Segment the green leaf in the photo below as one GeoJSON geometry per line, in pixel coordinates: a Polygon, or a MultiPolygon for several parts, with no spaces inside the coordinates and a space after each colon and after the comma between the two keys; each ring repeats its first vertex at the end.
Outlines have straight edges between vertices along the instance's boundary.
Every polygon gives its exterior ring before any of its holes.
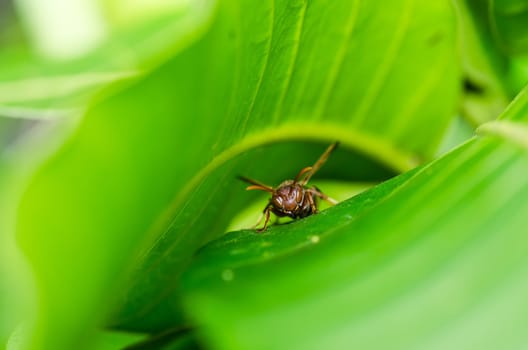
{"type": "MultiPolygon", "coordinates": [[[[241,67],[246,68],[237,73],[245,81],[253,81],[255,85],[249,89],[244,85],[235,85],[234,96],[239,103],[231,99],[223,126],[215,127],[216,150],[211,163],[190,180],[181,193],[176,196],[166,218],[155,229],[164,234],[144,258],[144,266],[140,269],[127,297],[130,303],[121,315],[120,323],[133,328],[159,330],[178,322],[177,271],[185,265],[189,246],[194,246],[201,232],[217,236],[247,197],[234,182],[235,174],[245,173],[273,184],[293,174],[299,168],[314,161],[314,157],[301,159],[308,154],[319,154],[320,150],[274,148],[256,153],[250,150],[260,145],[289,139],[322,140],[329,142],[339,138],[346,146],[366,152],[399,170],[408,169],[410,159],[393,152],[378,139],[371,139],[370,135],[379,135],[405,148],[415,148],[406,141],[432,144],[415,133],[415,127],[423,126],[422,130],[441,134],[430,118],[427,127],[417,109],[427,97],[429,114],[440,112],[433,105],[439,102],[426,87],[419,91],[394,84],[400,75],[406,75],[408,66],[397,63],[407,55],[415,58],[417,48],[442,68],[444,63],[431,56],[429,36],[421,30],[431,12],[413,16],[406,11],[420,11],[413,3],[394,5],[400,14],[389,19],[382,15],[374,16],[365,3],[337,3],[321,12],[316,2],[306,8],[301,1],[298,6],[282,4],[272,9],[268,3],[250,11],[239,10],[252,15],[242,17],[241,36],[252,32],[244,29],[259,18],[265,24],[256,35],[268,39],[262,42],[263,56],[254,54],[260,51],[251,45],[256,39],[242,37],[234,49],[239,51],[241,67]],[[384,44],[371,40],[368,29],[387,25],[399,28],[395,34],[387,33],[384,44]],[[401,41],[397,57],[374,55],[368,60],[362,58],[364,52],[377,52],[381,46],[386,51],[396,50],[394,41],[401,41]],[[279,169],[272,167],[287,155],[296,155],[279,169]],[[396,100],[388,95],[389,91],[415,96],[396,100]],[[329,33],[343,33],[339,40],[328,40],[329,33]],[[353,78],[360,74],[368,77],[363,85],[353,78]],[[312,28],[325,28],[316,40],[312,28]],[[245,77],[252,72],[245,67],[256,68],[253,79],[245,77]],[[273,20],[287,16],[293,23],[273,20]],[[321,103],[326,103],[327,111],[321,112],[321,103]],[[257,167],[252,160],[257,158],[262,167],[257,167]],[[410,112],[414,123],[406,122],[410,112]],[[237,134],[249,133],[237,141],[237,134]],[[384,113],[389,104],[392,114],[384,113]],[[186,216],[194,212],[200,215],[193,217],[186,216]],[[348,100],[357,100],[358,104],[350,104],[348,100]],[[405,134],[414,136],[399,140],[405,134]],[[374,105],[373,92],[378,96],[374,105]],[[348,12],[342,8],[352,7],[348,12]]],[[[364,161],[343,155],[340,162],[342,170],[333,173],[356,172],[356,177],[361,176],[364,161]]],[[[209,41],[207,36],[199,50],[213,50],[220,40],[216,35],[209,41]]],[[[442,76],[434,74],[429,82],[439,90],[442,76]]],[[[450,19],[450,9],[442,6],[443,10],[434,10],[450,19]]],[[[439,35],[437,44],[443,46],[445,35],[430,29],[439,35]]],[[[221,32],[220,22],[216,22],[211,34],[221,32]]],[[[224,5],[223,11],[234,11],[237,6],[224,5]]],[[[379,178],[374,171],[362,179],[379,178]]],[[[223,88],[213,92],[215,99],[219,92],[233,88],[223,88]]],[[[206,133],[191,128],[190,134],[206,133]]],[[[423,80],[417,80],[415,84],[423,86],[423,80]]],[[[448,56],[449,51],[436,48],[448,56]]],[[[428,70],[424,65],[413,68],[428,70]]],[[[229,52],[223,44],[222,53],[229,52]]]]}
{"type": "MultiPolygon", "coordinates": [[[[23,344],[28,333],[27,329],[31,319],[34,315],[36,303],[36,292],[31,269],[28,265],[26,257],[21,251],[15,234],[16,230],[16,223],[19,205],[31,177],[38,165],[63,142],[65,135],[71,133],[71,126],[66,123],[37,123],[19,119],[0,118],[0,126],[6,127],[6,133],[0,136],[0,206],[0,311],[0,344],[5,345],[8,338],[18,344],[23,344]]],[[[22,346],[17,345],[8,349],[22,349],[22,346]]]]}
{"type": "MultiPolygon", "coordinates": [[[[199,38],[208,27],[214,7],[211,0],[191,2],[182,8],[173,10],[153,18],[148,17],[131,27],[113,29],[109,36],[97,49],[78,58],[65,61],[56,61],[37,56],[26,48],[11,48],[0,55],[0,116],[29,119],[45,119],[76,115],[82,112],[94,97],[103,98],[101,90],[108,85],[137,76],[167,60],[199,38]]],[[[107,94],[115,91],[106,89],[107,94]]]]}
{"type": "Polygon", "coordinates": [[[327,144],[339,139],[343,146],[321,171],[320,176],[362,181],[378,181],[413,167],[417,162],[433,155],[455,110],[458,93],[458,76],[453,15],[449,1],[437,1],[425,7],[413,0],[386,3],[381,12],[375,3],[360,1],[331,1],[257,2],[219,1],[207,32],[195,42],[155,70],[122,85],[116,92],[94,102],[72,137],[35,173],[21,203],[18,219],[19,240],[35,271],[39,295],[38,317],[31,342],[33,348],[62,349],[80,348],[111,310],[120,294],[125,294],[113,323],[113,327],[159,332],[183,323],[179,295],[179,277],[198,246],[223,233],[232,217],[252,199],[235,177],[238,173],[275,184],[314,161],[327,144]],[[135,265],[131,280],[125,277],[135,265]]]}
{"type": "Polygon", "coordinates": [[[476,126],[496,118],[504,109],[517,91],[510,87],[507,80],[509,59],[497,46],[489,19],[488,0],[457,0],[453,2],[456,10],[459,28],[458,32],[460,43],[461,58],[465,79],[465,92],[462,105],[462,116],[476,126]]]}
{"type": "Polygon", "coordinates": [[[526,310],[528,240],[525,233],[528,187],[528,132],[527,87],[504,114],[504,118],[517,121],[503,121],[483,127],[482,134],[430,164],[374,188],[321,213],[288,225],[273,227],[263,234],[247,231],[232,232],[209,244],[200,251],[184,275],[182,289],[186,295],[186,310],[196,322],[202,325],[202,335],[213,349],[313,349],[330,348],[407,349],[411,348],[444,349],[517,349],[528,341],[524,326],[528,320],[526,310]]]}
{"type": "Polygon", "coordinates": [[[127,346],[122,350],[182,350],[201,349],[193,333],[188,329],[173,329],[160,334],[158,334],[127,346]]]}
{"type": "Polygon", "coordinates": [[[78,116],[91,98],[96,94],[100,92],[103,87],[111,83],[129,78],[137,74],[131,72],[125,73],[89,73],[39,78],[33,78],[0,82],[0,117],[6,117],[18,119],[42,120],[55,119],[72,116],[78,116]]]}
{"type": "Polygon", "coordinates": [[[501,113],[509,102],[524,86],[527,80],[527,66],[524,57],[515,53],[522,53],[522,46],[527,37],[527,31],[525,26],[528,4],[525,0],[457,0],[453,3],[457,11],[458,19],[461,56],[465,77],[465,92],[462,105],[462,115],[475,126],[494,119],[501,113]]]}
{"type": "Polygon", "coordinates": [[[516,54],[524,54],[528,53],[528,28],[525,23],[528,23],[528,1],[524,0],[490,0],[489,9],[493,32],[497,41],[506,52],[516,54]]]}
{"type": "Polygon", "coordinates": [[[146,337],[143,335],[133,334],[114,332],[100,332],[97,336],[97,338],[93,347],[94,349],[101,350],[120,350],[127,349],[127,345],[128,346],[133,343],[138,342],[146,337]]]}
{"type": "Polygon", "coordinates": [[[0,191],[2,195],[0,199],[0,303],[0,344],[4,345],[15,327],[23,320],[27,323],[32,317],[33,306],[32,302],[33,286],[27,281],[29,273],[14,238],[14,229],[19,201],[27,183],[27,179],[44,157],[64,139],[62,133],[56,130],[65,127],[71,131],[75,119],[67,120],[61,117],[79,116],[90,100],[102,99],[114,93],[125,84],[123,80],[138,76],[138,71],[150,70],[183,49],[200,36],[207,27],[214,7],[210,1],[188,3],[186,12],[170,12],[156,18],[151,17],[132,28],[113,32],[111,38],[95,51],[84,57],[69,61],[51,61],[35,55],[21,42],[8,43],[3,41],[0,56],[0,191]],[[116,82],[121,82],[102,92],[103,87],[116,82]]]}

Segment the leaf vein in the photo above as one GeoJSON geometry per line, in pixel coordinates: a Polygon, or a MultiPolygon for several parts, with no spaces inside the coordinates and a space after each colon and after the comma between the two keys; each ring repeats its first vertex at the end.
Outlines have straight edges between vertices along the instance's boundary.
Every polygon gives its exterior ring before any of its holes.
{"type": "Polygon", "coordinates": [[[274,39],[273,33],[275,24],[275,0],[270,0],[271,8],[271,27],[269,33],[269,38],[266,49],[266,55],[265,60],[259,73],[259,77],[257,83],[256,88],[249,106],[248,111],[243,120],[241,129],[242,131],[242,135],[245,133],[249,119],[254,109],[255,103],[260,92],[263,81],[268,68],[269,61],[271,50],[272,43],[274,39]]]}
{"type": "Polygon", "coordinates": [[[292,77],[296,65],[298,53],[301,41],[302,33],[304,29],[304,24],[306,16],[307,5],[307,1],[305,0],[301,9],[301,15],[297,21],[297,25],[295,45],[293,48],[293,51],[290,65],[287,74],[287,78],[278,102],[272,119],[272,123],[275,124],[279,117],[282,107],[286,95],[289,90],[292,77]]]}
{"type": "Polygon", "coordinates": [[[336,62],[333,66],[320,98],[314,114],[315,118],[320,118],[323,114],[327,107],[330,94],[337,81],[337,78],[343,67],[344,60],[349,47],[349,42],[357,21],[359,10],[360,0],[354,2],[349,20],[346,25],[345,30],[345,37],[344,42],[337,54],[336,62]]]}
{"type": "Polygon", "coordinates": [[[362,101],[360,106],[357,111],[353,122],[357,125],[362,123],[366,119],[368,111],[372,106],[376,97],[378,96],[382,87],[384,81],[390,71],[397,56],[397,54],[403,43],[404,35],[407,31],[412,10],[412,6],[410,6],[412,0],[410,0],[405,2],[404,14],[401,16],[401,20],[399,26],[395,31],[395,35],[392,43],[386,51],[385,59],[373,79],[367,91],[366,96],[362,101]]]}

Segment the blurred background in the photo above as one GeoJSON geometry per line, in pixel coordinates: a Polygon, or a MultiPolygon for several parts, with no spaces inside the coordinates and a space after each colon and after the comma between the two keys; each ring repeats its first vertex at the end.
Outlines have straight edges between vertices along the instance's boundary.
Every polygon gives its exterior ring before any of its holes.
{"type": "Polygon", "coordinates": [[[128,1],[112,0],[108,1],[80,0],[73,1],[53,0],[44,2],[32,0],[1,0],[0,8],[0,145],[11,143],[23,132],[38,124],[77,114],[101,87],[115,81],[131,77],[163,60],[170,48],[177,43],[184,30],[198,20],[193,14],[194,9],[208,6],[208,1],[166,0],[145,1],[141,0],[128,1]]]}
{"type": "MultiPolygon", "coordinates": [[[[35,286],[31,270],[15,239],[17,208],[30,176],[44,159],[56,150],[77,125],[90,101],[103,89],[114,83],[136,77],[163,62],[176,50],[174,46],[185,46],[183,38],[192,27],[210,14],[210,1],[164,0],[101,1],[93,0],[0,0],[0,349],[8,344],[10,350],[19,348],[27,332],[27,316],[35,314],[35,286]]],[[[95,347],[117,349],[123,343],[118,335],[95,347]]],[[[138,338],[134,336],[124,341],[138,338]]]]}
{"type": "MultiPolygon", "coordinates": [[[[38,220],[34,222],[25,217],[29,227],[35,231],[35,248],[26,242],[26,254],[33,253],[33,262],[49,285],[50,305],[60,306],[63,299],[75,304],[73,311],[61,309],[57,311],[57,323],[50,326],[55,333],[50,333],[45,321],[53,318],[56,311],[52,306],[47,312],[47,318],[40,325],[42,344],[59,344],[77,341],[83,337],[83,319],[69,328],[69,318],[76,318],[78,311],[86,317],[86,324],[92,326],[108,315],[106,309],[95,316],[92,315],[94,307],[108,288],[108,282],[114,280],[116,275],[127,269],[126,259],[136,253],[134,244],[140,245],[147,230],[128,219],[143,220],[142,214],[151,209],[150,202],[144,198],[158,200],[160,208],[167,209],[169,201],[169,191],[177,191],[191,183],[194,187],[184,194],[192,199],[189,211],[179,216],[183,232],[194,234],[194,227],[185,226],[193,215],[193,209],[204,217],[210,212],[222,217],[216,227],[216,217],[212,216],[194,223],[203,237],[180,249],[185,252],[191,252],[216,235],[229,231],[250,227],[258,216],[267,197],[244,192],[242,185],[234,181],[235,172],[243,171],[242,175],[251,176],[250,171],[259,176],[260,181],[279,181],[299,167],[310,163],[328,143],[327,135],[332,134],[343,136],[339,133],[351,126],[341,118],[345,114],[354,122],[354,108],[360,104],[360,100],[352,100],[349,95],[350,90],[360,97],[365,89],[355,81],[349,86],[344,83],[336,95],[337,104],[335,118],[339,127],[327,130],[315,124],[306,138],[295,136],[290,144],[278,144],[264,147],[253,141],[257,146],[254,150],[251,142],[242,146],[253,150],[246,154],[233,156],[233,163],[222,164],[209,178],[195,182],[193,176],[202,172],[217,155],[233,146],[228,139],[233,135],[234,145],[246,130],[237,117],[244,115],[249,98],[235,98],[229,106],[232,119],[223,118],[211,102],[213,111],[206,110],[208,98],[222,106],[226,96],[214,92],[216,82],[222,93],[237,88],[242,92],[252,93],[251,88],[257,80],[252,69],[262,63],[257,59],[269,33],[262,34],[258,30],[265,27],[260,21],[266,19],[269,13],[263,10],[264,15],[254,19],[248,24],[221,6],[221,1],[203,0],[0,0],[0,266],[0,344],[11,338],[10,350],[17,349],[18,339],[23,338],[26,331],[22,315],[32,314],[38,297],[25,257],[20,252],[14,235],[18,211],[19,201],[26,193],[29,181],[46,159],[60,149],[83,121],[88,110],[93,124],[87,123],[81,131],[87,138],[72,141],[73,147],[81,156],[86,154],[86,161],[65,147],[52,165],[42,171],[37,179],[43,182],[42,189],[34,185],[29,207],[26,212],[32,220],[33,215],[44,221],[42,229],[38,220]],[[236,77],[243,83],[230,85],[234,75],[229,62],[233,61],[236,35],[232,27],[233,18],[245,24],[244,30],[256,36],[247,35],[242,31],[240,42],[247,40],[247,55],[243,73],[236,77]],[[54,214],[60,222],[64,213],[66,226],[75,227],[77,213],[88,229],[83,241],[74,236],[62,236],[44,225],[49,216],[52,228],[54,214]],[[194,119],[207,114],[211,115],[211,134],[219,139],[197,142],[186,128],[197,127],[194,119]],[[116,177],[105,201],[112,204],[118,213],[115,222],[107,219],[105,210],[99,210],[99,200],[94,193],[105,185],[106,178],[116,177]],[[91,255],[86,247],[101,247],[103,259],[85,268],[85,263],[80,256],[85,256],[90,263],[91,255]],[[61,253],[71,258],[68,243],[72,245],[71,269],[85,271],[86,275],[70,275],[61,253]],[[187,107],[184,101],[181,106],[173,101],[185,100],[188,90],[191,97],[206,97],[197,100],[200,106],[195,109],[191,101],[187,107]],[[161,155],[152,144],[162,139],[161,134],[171,141],[180,137],[181,143],[167,141],[168,147],[160,142],[160,149],[167,151],[161,155]],[[300,154],[284,168],[275,170],[277,162],[288,158],[283,154],[300,154]],[[151,158],[165,157],[157,171],[152,171],[151,158]],[[87,208],[97,208],[98,212],[77,210],[71,203],[82,205],[88,203],[87,208]],[[46,192],[46,184],[57,191],[57,198],[66,198],[72,202],[57,199],[46,192]],[[203,36],[206,40],[193,47],[190,54],[178,56],[203,36]],[[150,181],[155,185],[162,182],[169,185],[153,189],[140,187],[150,181]],[[49,247],[57,248],[57,254],[48,259],[46,245],[49,240],[49,247]],[[147,143],[141,136],[145,125],[152,126],[152,134],[147,133],[147,143]],[[167,95],[159,98],[160,104],[148,105],[149,101],[157,101],[159,88],[167,95]],[[60,278],[64,274],[67,286],[63,290],[62,281],[55,280],[55,271],[60,278]],[[151,181],[152,174],[164,174],[163,181],[151,181]],[[207,74],[199,75],[210,67],[214,77],[209,82],[207,74]],[[79,282],[79,300],[74,296],[68,299],[70,291],[76,291],[79,282]],[[117,94],[116,100],[105,105],[105,97],[117,94]],[[225,210],[224,201],[228,204],[227,198],[237,205],[225,210]],[[148,144],[145,151],[140,147],[134,148],[134,142],[148,144]],[[130,95],[125,91],[122,97],[117,93],[129,87],[130,82],[130,95]],[[144,103],[145,109],[140,111],[134,103],[144,103]],[[77,184],[72,179],[76,176],[86,180],[77,184]],[[172,95],[173,88],[180,93],[179,99],[172,95]],[[199,88],[210,83],[211,91],[199,88]],[[180,157],[176,150],[186,153],[188,157],[180,157]],[[92,170],[90,161],[94,163],[94,176],[90,178],[92,170]],[[187,144],[194,145],[196,149],[186,150],[187,144]],[[108,170],[117,163],[115,174],[108,170]],[[143,112],[142,116],[132,115],[136,110],[143,112]],[[151,118],[155,122],[142,124],[147,118],[151,118]],[[60,327],[64,327],[66,336],[62,337],[60,327]],[[187,123],[181,121],[187,116],[192,116],[187,123]],[[128,209],[127,205],[131,207],[133,215],[122,208],[128,209]],[[218,31],[219,35],[209,31],[210,27],[218,31]],[[118,166],[122,166],[123,175],[120,176],[118,166]],[[72,177],[60,177],[65,168],[65,174],[72,177]],[[317,136],[319,132],[326,132],[324,137],[317,136]],[[129,140],[129,119],[132,123],[129,140]],[[193,189],[202,186],[202,193],[193,189]],[[223,79],[229,82],[224,84],[217,81],[223,79]],[[219,130],[226,134],[217,136],[219,130]],[[139,86],[137,94],[133,86],[139,86]],[[63,211],[54,210],[54,205],[63,211]],[[155,83],[149,85],[151,77],[155,83]],[[215,53],[220,57],[217,63],[215,53]],[[219,193],[212,191],[219,188],[219,193]],[[202,111],[201,105],[206,105],[202,111]],[[116,237],[111,236],[115,231],[116,237]]],[[[361,139],[360,134],[350,138],[320,173],[327,180],[315,179],[316,183],[330,195],[340,200],[348,198],[390,177],[436,158],[472,137],[476,128],[482,124],[495,119],[528,82],[528,1],[455,0],[449,2],[452,8],[444,13],[442,4],[438,9],[432,5],[433,10],[417,11],[414,29],[418,34],[409,38],[410,44],[403,51],[402,61],[395,71],[403,76],[412,72],[413,63],[421,62],[423,55],[438,49],[449,68],[447,73],[440,76],[437,87],[432,79],[430,94],[424,97],[425,105],[407,110],[402,97],[396,96],[400,91],[419,91],[425,83],[421,76],[408,83],[414,86],[399,85],[397,79],[387,74],[387,93],[383,94],[384,83],[379,85],[388,107],[389,113],[381,106],[354,126],[363,132],[362,127],[380,138],[387,137],[387,143],[376,149],[379,145],[367,138],[361,139]],[[427,37],[427,47],[423,43],[419,26],[423,24],[419,15],[423,15],[424,22],[432,24],[431,32],[438,31],[440,35],[427,37]],[[418,140],[426,128],[435,138],[432,145],[427,144],[428,140],[414,141],[413,134],[418,140]],[[437,11],[446,19],[445,23],[434,23],[428,19],[437,11]],[[394,121],[399,114],[404,120],[401,127],[394,121]],[[412,126],[406,113],[413,117],[418,126],[412,126]],[[438,121],[438,129],[431,124],[438,121]],[[456,27],[456,40],[451,36],[455,31],[456,27]],[[401,152],[401,158],[393,157],[401,152]],[[392,122],[395,130],[389,128],[392,122]],[[347,168],[342,164],[352,164],[347,168]]],[[[334,50],[333,44],[344,35],[339,29],[329,33],[324,32],[324,25],[314,20],[314,33],[323,28],[321,37],[326,40],[317,41],[314,50],[308,44],[306,72],[297,76],[298,88],[311,87],[318,94],[321,90],[318,77],[317,67],[325,78],[330,75],[325,71],[324,50],[318,45],[326,45],[334,50]],[[322,57],[320,61],[312,57],[322,57]]],[[[277,100],[274,89],[280,87],[272,71],[264,79],[264,86],[267,78],[269,96],[264,95],[260,101],[261,113],[252,115],[257,133],[267,124],[267,107],[277,100]]],[[[351,56],[350,73],[364,80],[365,87],[374,80],[384,56],[380,55],[380,61],[370,64],[367,58],[356,75],[356,58],[367,57],[366,50],[351,56]]],[[[99,335],[104,341],[94,347],[100,349],[115,349],[143,338],[135,335],[117,333],[99,335]]],[[[312,107],[310,98],[299,94],[298,100],[292,101],[293,120],[305,118],[303,104],[312,107]]],[[[368,48],[388,47],[392,42],[388,36],[375,37],[374,41],[360,36],[358,41],[368,48]]],[[[282,64],[280,50],[287,50],[294,40],[278,42],[277,54],[273,57],[280,68],[282,64]]],[[[123,327],[134,328],[143,321],[148,324],[150,320],[141,316],[123,327]]],[[[327,12],[321,12],[322,19],[326,15],[333,19],[333,15],[342,13],[337,6],[327,12]]],[[[242,1],[248,14],[260,1],[254,3],[242,1]]],[[[298,10],[299,1],[291,1],[291,6],[286,8],[294,13],[298,10]]],[[[136,301],[133,294],[130,310],[140,304],[142,295],[136,301]]],[[[292,27],[287,20],[296,21],[285,16],[284,33],[292,27]]],[[[431,67],[443,67],[434,58],[428,57],[432,62],[431,67]]],[[[149,228],[151,218],[145,216],[143,224],[149,228]]],[[[369,29],[368,16],[364,15],[368,19],[359,23],[369,29]]],[[[349,2],[337,2],[348,9],[349,2]]],[[[395,16],[386,15],[389,24],[395,16]]],[[[155,296],[159,286],[151,287],[155,296]]],[[[427,5],[416,1],[416,7],[427,5]]],[[[372,13],[378,13],[371,3],[371,9],[372,13]]],[[[385,19],[385,15],[376,17],[380,21],[385,19]]],[[[368,30],[364,30],[360,35],[368,35],[368,30]]],[[[268,136],[276,142],[271,131],[268,136]]],[[[161,256],[164,251],[153,251],[161,256]]],[[[141,281],[146,280],[150,283],[148,278],[137,278],[141,281]]],[[[391,6],[395,7],[396,2],[390,2],[391,6]]],[[[235,1],[225,1],[229,5],[235,1]]],[[[378,57],[373,55],[372,62],[378,57]]],[[[332,55],[332,61],[338,55],[332,55]]],[[[157,275],[151,278],[156,281],[157,275]]],[[[280,127],[281,119],[277,123],[280,127]]]]}

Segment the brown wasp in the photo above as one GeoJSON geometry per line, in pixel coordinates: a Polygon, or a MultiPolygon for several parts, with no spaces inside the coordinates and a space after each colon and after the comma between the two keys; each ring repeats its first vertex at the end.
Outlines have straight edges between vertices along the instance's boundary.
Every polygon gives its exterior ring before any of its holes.
{"type": "Polygon", "coordinates": [[[264,225],[261,229],[257,229],[257,232],[263,232],[267,227],[271,211],[278,217],[283,217],[287,216],[294,219],[303,218],[318,212],[316,199],[320,198],[335,206],[338,202],[323,193],[315,186],[307,187],[307,183],[326,161],[333,150],[338,146],[338,142],[331,144],[314,164],[313,166],[309,166],[302,169],[293,180],[287,180],[283,182],[276,188],[261,183],[255,180],[240,176],[239,179],[250,184],[252,184],[245,189],[250,190],[259,190],[271,193],[271,198],[257,222],[255,229],[259,225],[263,218],[265,218],[264,225]]]}

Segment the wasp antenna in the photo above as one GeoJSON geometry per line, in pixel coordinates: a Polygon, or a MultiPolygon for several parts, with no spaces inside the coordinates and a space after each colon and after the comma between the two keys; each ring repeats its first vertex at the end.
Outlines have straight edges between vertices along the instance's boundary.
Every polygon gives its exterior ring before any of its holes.
{"type": "MultiPolygon", "coordinates": [[[[336,141],[330,145],[314,164],[308,172],[304,179],[299,183],[302,185],[306,185],[310,179],[322,166],[326,161],[331,153],[338,147],[340,141],[336,141]]],[[[302,172],[304,169],[300,171],[302,172]]],[[[300,175],[299,173],[298,178],[300,175]]]]}
{"type": "Polygon", "coordinates": [[[271,193],[275,192],[274,191],[273,189],[266,187],[265,187],[258,185],[253,185],[246,187],[246,190],[258,190],[265,191],[271,193]]]}
{"type": "MultiPolygon", "coordinates": [[[[271,186],[266,185],[255,180],[242,176],[241,177],[240,175],[236,177],[240,180],[255,186],[257,187],[250,189],[260,189],[264,191],[271,192],[275,191],[274,190],[271,186]]],[[[246,189],[250,190],[249,189],[254,186],[250,186],[246,189]]]]}
{"type": "Polygon", "coordinates": [[[312,171],[312,167],[310,166],[303,168],[297,175],[294,180],[294,183],[298,183],[300,179],[302,176],[303,175],[311,171],[312,171]]]}

